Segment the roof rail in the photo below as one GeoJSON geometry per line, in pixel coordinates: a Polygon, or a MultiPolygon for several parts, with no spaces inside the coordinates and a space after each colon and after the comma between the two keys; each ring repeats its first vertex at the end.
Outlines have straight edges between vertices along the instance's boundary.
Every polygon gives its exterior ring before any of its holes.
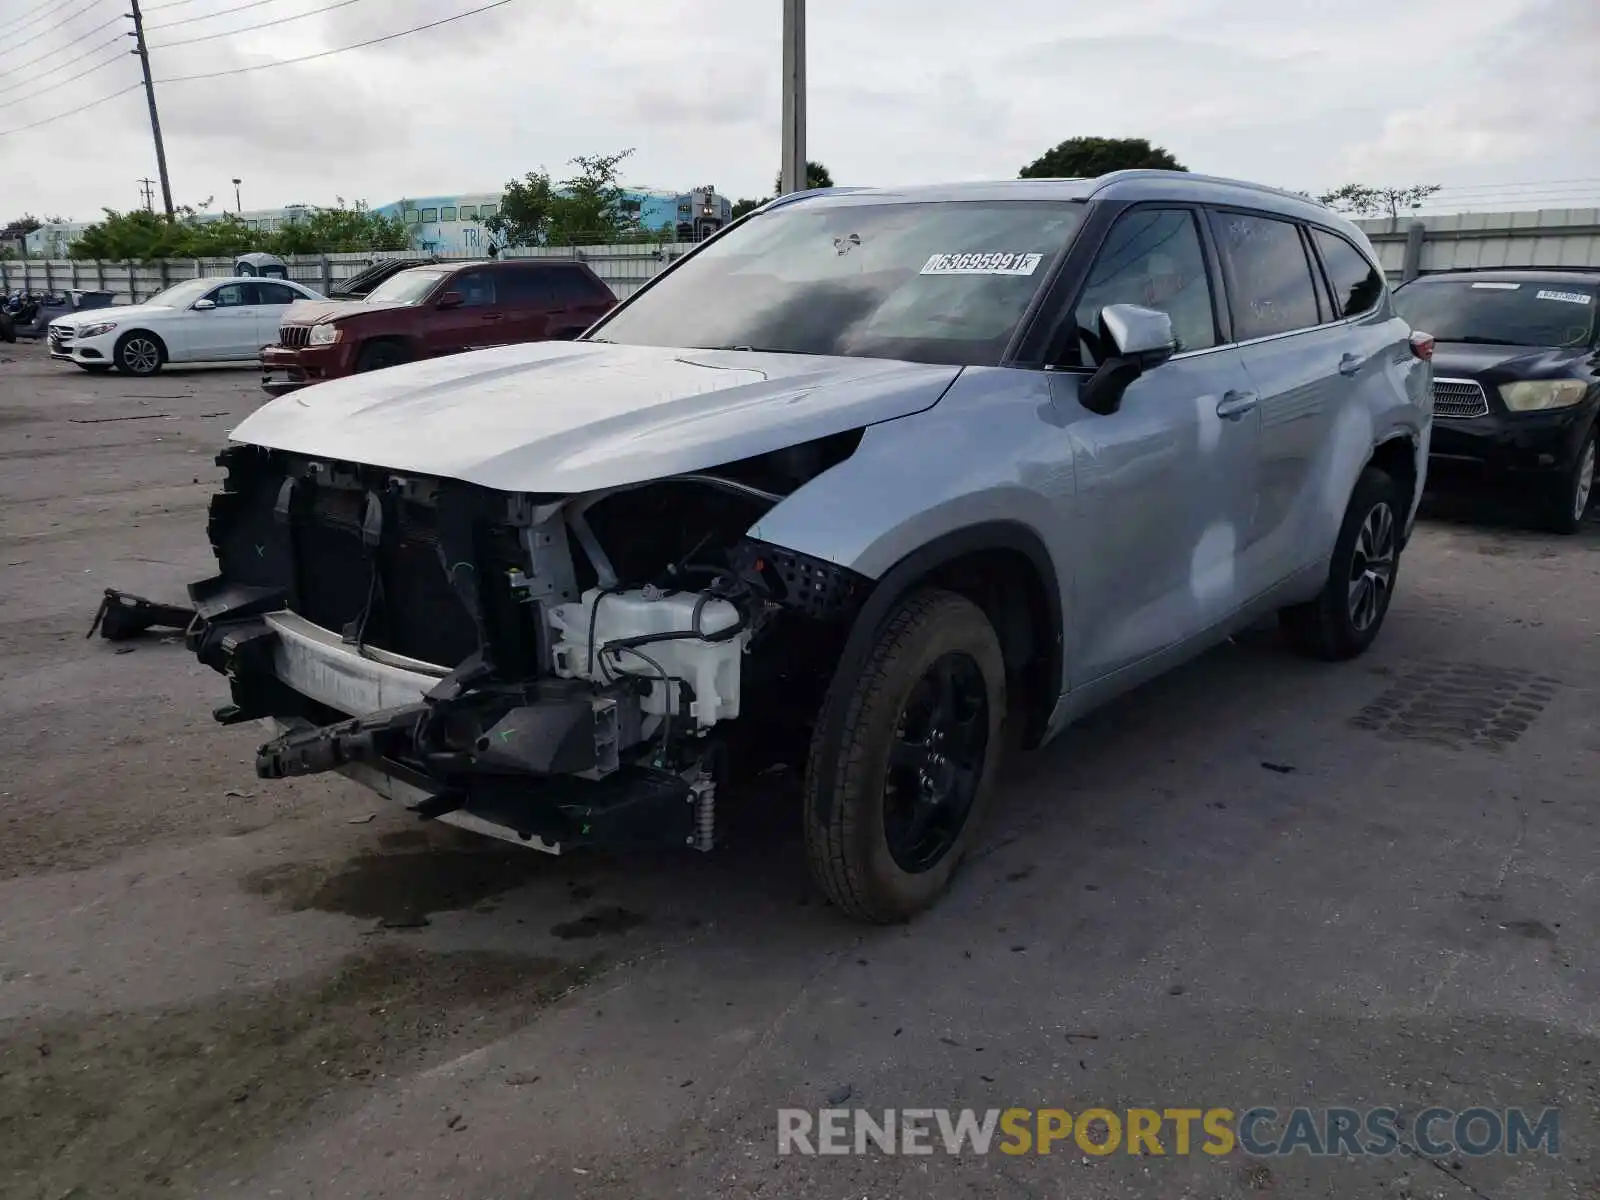
{"type": "Polygon", "coordinates": [[[1315,197],[1308,194],[1238,179],[1201,174],[1184,171],[1144,168],[1113,171],[1100,176],[1094,180],[1096,192],[1114,183],[1140,179],[1180,179],[1231,186],[1300,201],[1321,207],[1328,207],[1315,197]]]}
{"type": "Polygon", "coordinates": [[[1552,273],[1583,274],[1600,276],[1600,264],[1592,265],[1557,265],[1539,264],[1532,265],[1471,266],[1442,268],[1425,271],[1419,277],[1440,275],[1474,273],[1552,273]]]}

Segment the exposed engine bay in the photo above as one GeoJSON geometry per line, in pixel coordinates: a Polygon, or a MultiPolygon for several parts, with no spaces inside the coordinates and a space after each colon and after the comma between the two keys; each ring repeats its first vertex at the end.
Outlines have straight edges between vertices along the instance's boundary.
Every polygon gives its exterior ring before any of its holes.
{"type": "Polygon", "coordinates": [[[853,453],[861,435],[852,431],[710,470],[574,496],[509,494],[465,483],[236,444],[218,456],[227,480],[212,502],[208,529],[220,572],[189,588],[198,616],[187,637],[191,650],[229,679],[232,702],[215,713],[224,724],[271,719],[279,732],[257,752],[257,773],[267,779],[337,770],[410,803],[420,812],[549,850],[588,843],[671,842],[709,849],[715,839],[715,788],[735,772],[801,761],[808,732],[868,581],[844,568],[750,538],[747,531],[786,496],[853,453]]]}

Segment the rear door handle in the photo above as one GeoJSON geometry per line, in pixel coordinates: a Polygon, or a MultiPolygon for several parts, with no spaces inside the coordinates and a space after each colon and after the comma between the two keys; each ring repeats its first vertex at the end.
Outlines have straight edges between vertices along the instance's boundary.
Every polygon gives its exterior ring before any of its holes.
{"type": "Polygon", "coordinates": [[[1235,390],[1230,390],[1223,395],[1216,408],[1216,412],[1219,417],[1229,420],[1237,420],[1256,408],[1259,401],[1258,395],[1254,392],[1235,390]]]}
{"type": "Polygon", "coordinates": [[[504,319],[504,314],[498,313],[484,313],[481,319],[485,322],[497,322],[504,319]]]}
{"type": "Polygon", "coordinates": [[[1341,357],[1338,368],[1340,375],[1352,376],[1358,373],[1365,364],[1366,360],[1352,353],[1346,353],[1341,357]]]}

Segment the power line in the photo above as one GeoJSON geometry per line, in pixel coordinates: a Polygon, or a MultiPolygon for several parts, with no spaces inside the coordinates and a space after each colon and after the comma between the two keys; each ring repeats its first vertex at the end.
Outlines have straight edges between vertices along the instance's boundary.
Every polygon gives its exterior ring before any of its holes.
{"type": "MultiPolygon", "coordinates": [[[[52,67],[44,68],[44,73],[48,74],[64,68],[93,55],[113,44],[122,42],[125,35],[118,34],[87,51],[52,67]]],[[[62,52],[66,47],[62,47],[24,63],[9,68],[1,74],[10,75],[62,52]]],[[[19,84],[14,84],[7,88],[0,88],[0,93],[15,87],[25,86],[32,80],[19,84]]]]}
{"type": "Polygon", "coordinates": [[[0,137],[7,136],[37,128],[88,110],[142,88],[143,83],[135,83],[116,92],[107,95],[73,109],[23,125],[0,130],[0,137]]]}
{"type": "Polygon", "coordinates": [[[198,2],[198,0],[166,0],[163,3],[149,6],[147,10],[152,12],[174,7],[181,7],[193,3],[198,2]]]}
{"type": "MultiPolygon", "coordinates": [[[[175,77],[158,82],[167,83],[221,77],[319,59],[390,41],[452,23],[509,4],[514,0],[496,0],[490,3],[445,18],[351,45],[299,57],[217,72],[175,77]]],[[[136,83],[69,110],[22,125],[0,130],[0,138],[42,127],[100,106],[142,88],[143,83],[136,83]]],[[[171,0],[171,7],[186,0],[171,0]]]]}
{"type": "Polygon", "coordinates": [[[146,27],[148,32],[235,14],[271,3],[279,2],[279,0],[249,0],[249,2],[229,8],[222,9],[198,16],[182,18],[146,27]]]}
{"type": "MultiPolygon", "coordinates": [[[[166,49],[238,35],[326,13],[359,2],[359,0],[337,0],[337,2],[306,12],[292,15],[241,28],[195,37],[173,42],[160,43],[153,45],[150,49],[166,49]]],[[[272,0],[255,0],[255,4],[272,2],[272,0]]],[[[256,6],[252,4],[244,7],[256,6]]]]}
{"type": "MultiPolygon", "coordinates": [[[[0,51],[0,55],[10,54],[64,26],[77,17],[97,6],[102,0],[88,0],[90,1],[55,24],[27,37],[12,43],[5,49],[0,51]]],[[[116,22],[121,17],[114,17],[79,36],[85,36],[116,22]]]]}
{"type": "Polygon", "coordinates": [[[221,71],[171,77],[157,81],[164,84],[169,83],[218,78],[315,60],[387,42],[452,23],[459,20],[510,4],[514,0],[494,0],[494,2],[432,22],[354,44],[307,55],[221,71]]]}
{"type": "Polygon", "coordinates": [[[73,2],[73,0],[47,0],[47,3],[38,6],[29,12],[40,14],[30,18],[30,14],[24,14],[7,22],[4,26],[0,26],[0,33],[8,33],[38,22],[51,14],[41,11],[52,7],[55,12],[73,2]]]}
{"type": "Polygon", "coordinates": [[[50,92],[103,69],[121,62],[124,57],[124,53],[120,51],[112,57],[62,80],[33,90],[27,95],[8,101],[0,101],[0,110],[31,101],[35,96],[50,92]]]}

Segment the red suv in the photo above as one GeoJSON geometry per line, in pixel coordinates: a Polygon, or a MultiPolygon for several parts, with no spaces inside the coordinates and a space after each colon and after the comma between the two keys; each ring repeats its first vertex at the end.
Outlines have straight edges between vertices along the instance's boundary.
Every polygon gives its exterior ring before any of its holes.
{"type": "Polygon", "coordinates": [[[277,396],[313,383],[417,359],[506,344],[575,338],[616,303],[615,295],[585,264],[567,261],[523,260],[424,265],[396,273],[359,301],[300,301],[285,311],[276,344],[262,348],[263,390],[277,396]]]}

